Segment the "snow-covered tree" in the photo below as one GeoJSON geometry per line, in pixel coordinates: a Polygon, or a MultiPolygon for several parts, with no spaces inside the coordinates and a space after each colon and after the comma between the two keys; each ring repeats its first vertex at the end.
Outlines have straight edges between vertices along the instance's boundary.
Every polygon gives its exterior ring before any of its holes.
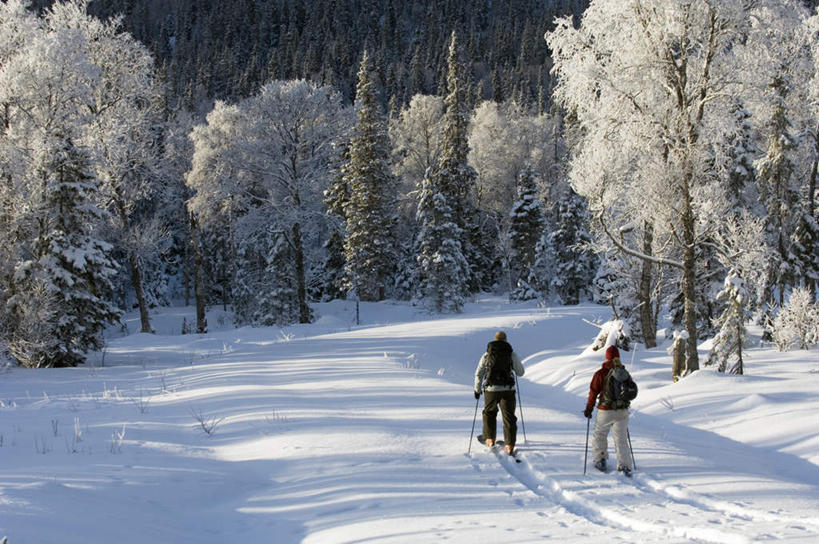
{"type": "Polygon", "coordinates": [[[517,183],[520,176],[527,169],[531,170],[543,180],[561,157],[555,157],[555,138],[558,138],[557,121],[548,115],[532,115],[512,101],[502,104],[486,101],[477,106],[470,119],[469,132],[469,161],[477,173],[476,186],[477,190],[476,201],[479,208],[491,210],[507,215],[517,198],[517,183]]]}
{"type": "Polygon", "coordinates": [[[467,259],[471,289],[478,290],[478,270],[474,268],[477,263],[483,260],[478,253],[478,244],[468,235],[476,231],[473,221],[476,217],[474,199],[476,172],[468,163],[468,133],[469,117],[463,94],[463,67],[460,60],[456,35],[453,30],[449,45],[447,60],[445,110],[441,154],[437,165],[432,172],[434,179],[433,185],[451,211],[451,219],[458,228],[456,232],[463,256],[467,259]]]}
{"type": "Polygon", "coordinates": [[[688,2],[668,2],[657,0],[597,0],[585,11],[579,30],[569,19],[563,19],[547,39],[555,58],[556,100],[577,123],[578,140],[572,158],[570,177],[576,191],[589,199],[595,222],[621,250],[643,260],[674,267],[681,276],[684,327],[688,333],[686,372],[698,370],[697,337],[698,322],[697,303],[698,248],[708,240],[709,225],[700,219],[702,207],[709,205],[700,189],[712,179],[713,149],[728,139],[725,119],[730,119],[733,99],[742,90],[735,84],[737,66],[736,49],[746,41],[752,22],[752,6],[730,0],[696,0],[688,2]],[[638,222],[652,225],[655,252],[647,254],[642,247],[623,246],[617,233],[623,225],[638,222]]]}
{"type": "Polygon", "coordinates": [[[727,185],[726,193],[737,209],[745,207],[752,198],[746,193],[754,186],[755,178],[754,157],[758,155],[751,119],[752,115],[745,106],[742,98],[736,98],[731,107],[731,111],[734,122],[734,130],[729,133],[726,141],[716,154],[717,158],[715,166],[720,171],[727,185]]]}
{"type": "Polygon", "coordinates": [[[437,165],[441,150],[441,140],[443,132],[444,103],[441,97],[417,94],[413,96],[408,106],[401,111],[398,117],[390,121],[389,128],[390,139],[393,145],[393,154],[394,172],[403,182],[401,191],[405,194],[419,189],[427,170],[437,165]]]}
{"type": "Polygon", "coordinates": [[[245,239],[256,239],[262,246],[254,248],[254,253],[267,256],[271,248],[254,236],[258,232],[280,231],[286,233],[293,249],[291,266],[295,270],[300,322],[309,322],[311,312],[307,302],[307,248],[319,248],[320,223],[314,220],[320,216],[321,197],[330,180],[335,149],[333,145],[347,124],[338,92],[304,81],[273,81],[266,84],[258,94],[235,105],[217,103],[207,118],[207,124],[196,127],[191,136],[195,149],[191,169],[187,175],[187,184],[196,192],[189,203],[204,227],[231,228],[234,248],[240,246],[245,239]]]}
{"type": "Polygon", "coordinates": [[[509,255],[509,271],[511,279],[512,298],[520,300],[531,298],[533,294],[528,282],[535,260],[535,255],[536,246],[543,233],[544,227],[544,216],[535,181],[535,174],[530,170],[524,170],[520,175],[518,183],[518,201],[514,204],[510,213],[510,224],[507,236],[509,241],[510,250],[509,255]]]}
{"type": "Polygon", "coordinates": [[[272,233],[269,253],[266,257],[266,266],[264,270],[264,280],[253,322],[269,326],[276,325],[280,326],[290,324],[298,321],[300,312],[297,287],[298,283],[295,270],[292,265],[295,259],[294,250],[286,232],[280,231],[272,233]]]}
{"type": "Polygon", "coordinates": [[[791,247],[800,213],[800,200],[808,197],[810,163],[816,156],[816,148],[810,141],[810,135],[816,130],[817,118],[815,103],[811,104],[810,87],[804,83],[816,74],[805,23],[807,12],[802,3],[780,0],[759,3],[756,7],[756,18],[744,45],[739,47],[737,54],[746,68],[739,75],[746,77],[745,92],[748,96],[746,102],[758,129],[761,154],[755,162],[757,191],[759,195],[758,214],[765,219],[769,252],[765,299],[768,304],[781,306],[789,288],[802,283],[802,270],[811,267],[811,263],[800,261],[808,255],[796,256],[791,247]]]}
{"type": "Polygon", "coordinates": [[[13,281],[13,294],[7,302],[11,317],[21,324],[28,323],[45,308],[47,329],[40,325],[38,331],[44,338],[29,340],[31,331],[18,329],[8,344],[20,364],[33,367],[74,366],[85,361],[85,352],[102,348],[102,329],[119,319],[120,312],[110,301],[111,281],[117,267],[110,257],[111,246],[95,237],[92,230],[104,213],[93,204],[93,194],[98,188],[98,182],[90,173],[88,155],[75,146],[71,138],[58,131],[40,148],[42,162],[37,165],[43,192],[39,203],[37,235],[32,244],[32,258],[17,263],[13,281]]]}
{"type": "Polygon", "coordinates": [[[596,271],[596,260],[589,246],[591,238],[588,232],[588,214],[584,201],[576,194],[572,192],[558,203],[557,217],[553,228],[549,234],[551,247],[554,254],[554,274],[551,280],[550,291],[565,304],[576,304],[580,302],[581,297],[590,292],[590,287],[596,271]]]}
{"type": "Polygon", "coordinates": [[[814,302],[812,294],[806,288],[796,288],[791,293],[785,306],[782,307],[773,322],[773,338],[780,351],[787,351],[795,347],[806,349],[819,343],[819,303],[814,302]]]}
{"type": "Polygon", "coordinates": [[[123,270],[129,270],[130,286],[139,307],[142,332],[152,332],[148,312],[150,293],[145,290],[146,275],[156,275],[161,264],[155,254],[162,250],[162,242],[166,237],[163,223],[154,214],[156,207],[147,205],[162,193],[157,168],[160,164],[155,143],[159,137],[162,124],[156,104],[159,88],[155,81],[153,60],[147,48],[129,35],[119,32],[116,21],[104,23],[86,14],[87,3],[55,4],[47,21],[52,28],[75,27],[81,32],[90,60],[101,69],[92,102],[88,107],[93,114],[85,136],[93,158],[92,165],[101,183],[98,197],[101,204],[107,208],[112,229],[109,239],[116,243],[123,256],[123,270]]]}
{"type": "Polygon", "coordinates": [[[524,299],[537,298],[540,304],[545,306],[552,298],[553,294],[551,290],[552,282],[556,272],[556,258],[554,249],[551,243],[551,234],[547,228],[542,233],[535,246],[534,253],[534,260],[524,287],[516,296],[524,299]]]}
{"type": "Polygon", "coordinates": [[[747,337],[746,324],[751,317],[749,309],[749,298],[743,279],[732,270],[725,279],[723,289],[717,297],[725,302],[725,311],[714,321],[719,330],[713,340],[706,365],[716,365],[718,371],[739,374],[744,374],[743,349],[747,343],[747,337]]]}
{"type": "Polygon", "coordinates": [[[768,285],[772,297],[774,288],[778,287],[779,303],[783,303],[786,285],[793,285],[795,277],[793,263],[789,258],[790,234],[792,230],[790,211],[795,207],[798,195],[792,183],[792,178],[796,167],[793,156],[797,148],[797,142],[788,115],[788,109],[786,103],[789,87],[784,78],[778,76],[772,83],[770,91],[773,103],[773,112],[769,125],[768,148],[756,164],[760,197],[765,206],[768,235],[774,251],[769,262],[769,276],[768,285]]]}
{"type": "Polygon", "coordinates": [[[462,233],[455,220],[452,209],[448,204],[445,193],[436,186],[436,177],[427,176],[422,183],[417,218],[420,228],[417,241],[418,287],[418,299],[433,312],[461,312],[466,299],[469,267],[463,254],[461,246],[462,233]]]}
{"type": "Polygon", "coordinates": [[[326,252],[326,256],[321,271],[321,300],[326,301],[345,298],[346,293],[344,279],[344,265],[345,261],[344,252],[344,243],[342,237],[338,230],[333,230],[324,246],[326,252]]]}
{"type": "Polygon", "coordinates": [[[0,52],[5,57],[0,75],[0,102],[3,106],[3,122],[0,137],[5,205],[2,238],[10,243],[0,291],[8,292],[2,318],[14,322],[7,345],[20,363],[32,366],[74,366],[84,361],[86,351],[102,347],[101,330],[118,319],[120,313],[111,302],[112,279],[116,273],[110,245],[98,236],[106,213],[96,205],[101,180],[95,172],[96,152],[89,142],[90,125],[101,115],[95,109],[96,100],[109,83],[104,76],[107,70],[116,70],[113,59],[101,59],[86,28],[103,24],[89,20],[84,12],[88,2],[75,1],[53,6],[38,23],[32,20],[21,2],[12,2],[3,6],[0,52]],[[14,51],[6,47],[24,40],[25,47],[14,51]],[[40,317],[43,322],[25,329],[40,317]]]}
{"type": "Polygon", "coordinates": [[[349,188],[349,198],[344,209],[346,222],[345,251],[345,272],[348,283],[363,301],[375,301],[384,299],[394,261],[394,223],[397,182],[390,169],[389,160],[391,152],[385,119],[380,110],[374,79],[372,62],[365,50],[361,64],[356,94],[358,110],[358,118],[349,147],[349,161],[343,166],[343,173],[349,188]]]}

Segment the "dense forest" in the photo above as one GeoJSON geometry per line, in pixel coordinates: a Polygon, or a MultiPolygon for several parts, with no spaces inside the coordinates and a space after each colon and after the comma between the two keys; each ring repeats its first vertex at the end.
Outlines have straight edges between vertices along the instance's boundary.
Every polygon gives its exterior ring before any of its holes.
{"type": "MultiPolygon", "coordinates": [[[[202,106],[213,99],[235,99],[251,95],[267,80],[305,79],[336,87],[348,101],[353,100],[359,63],[366,48],[373,58],[382,101],[397,107],[408,104],[414,94],[445,94],[446,52],[452,30],[463,38],[463,52],[469,90],[466,95],[471,104],[483,99],[514,98],[531,104],[544,99],[549,87],[549,52],[543,37],[557,17],[569,14],[578,20],[589,0],[516,0],[497,2],[482,0],[447,1],[343,0],[242,0],[226,4],[212,0],[96,0],[89,3],[89,14],[102,18],[122,17],[122,27],[149,48],[166,81],[170,104],[181,100],[187,109],[202,106]]],[[[52,2],[36,2],[42,9],[52,2]]]]}
{"type": "Polygon", "coordinates": [[[604,303],[649,348],[666,321],[682,346],[679,376],[698,369],[697,340],[715,337],[710,364],[740,373],[745,323],[758,321],[782,349],[818,343],[819,228],[817,221],[819,17],[813,4],[792,0],[663,2],[658,0],[412,2],[315,0],[217,2],[186,0],[28,2],[7,0],[0,7],[0,346],[4,358],[30,367],[80,365],[89,350],[103,348],[102,329],[117,323],[123,311],[139,308],[142,332],[151,332],[150,307],[196,302],[198,318],[181,332],[205,332],[207,304],[229,306],[237,325],[282,325],[313,320],[312,301],[340,298],[411,300],[433,312],[459,312],[471,296],[489,291],[546,304],[604,303]]]}

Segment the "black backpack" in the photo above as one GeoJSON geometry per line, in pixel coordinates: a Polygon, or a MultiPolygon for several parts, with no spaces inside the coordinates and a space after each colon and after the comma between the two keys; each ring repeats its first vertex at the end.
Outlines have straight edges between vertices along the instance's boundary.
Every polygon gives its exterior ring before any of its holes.
{"type": "Polygon", "coordinates": [[[486,372],[486,385],[497,386],[515,386],[515,380],[512,371],[512,349],[511,345],[503,341],[491,341],[487,347],[486,372]]]}
{"type": "Polygon", "coordinates": [[[611,409],[621,409],[628,408],[631,401],[636,398],[638,391],[637,386],[624,366],[620,365],[615,365],[608,373],[604,381],[603,396],[601,400],[601,404],[611,409]]]}

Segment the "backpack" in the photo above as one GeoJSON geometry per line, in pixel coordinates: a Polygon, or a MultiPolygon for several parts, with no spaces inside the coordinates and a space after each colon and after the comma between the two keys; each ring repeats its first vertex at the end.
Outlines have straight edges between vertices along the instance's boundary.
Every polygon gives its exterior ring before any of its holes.
{"type": "Polygon", "coordinates": [[[638,389],[627,370],[622,365],[616,364],[608,373],[604,381],[603,396],[601,400],[601,404],[612,409],[623,409],[629,407],[630,403],[637,395],[638,389]]]}
{"type": "Polygon", "coordinates": [[[487,347],[486,372],[486,385],[497,386],[515,386],[515,380],[512,374],[512,360],[511,355],[513,351],[511,345],[503,341],[494,341],[489,343],[487,347]]]}

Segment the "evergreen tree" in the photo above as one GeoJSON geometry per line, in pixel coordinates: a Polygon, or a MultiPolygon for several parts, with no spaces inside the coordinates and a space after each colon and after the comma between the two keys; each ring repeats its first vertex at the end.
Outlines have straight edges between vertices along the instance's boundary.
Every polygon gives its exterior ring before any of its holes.
{"type": "Polygon", "coordinates": [[[767,148],[764,156],[757,161],[757,180],[761,199],[766,209],[766,225],[770,245],[774,250],[769,261],[768,278],[768,298],[773,298],[775,289],[778,290],[780,307],[784,301],[786,286],[794,284],[795,272],[789,250],[790,235],[792,227],[791,212],[798,197],[791,185],[791,178],[795,169],[793,154],[797,147],[796,139],[791,135],[792,125],[788,115],[787,97],[790,91],[789,84],[783,77],[779,76],[774,79],[770,89],[773,113],[770,122],[767,148]]]}
{"type": "Polygon", "coordinates": [[[253,237],[242,238],[237,245],[235,259],[235,274],[232,286],[232,306],[235,325],[240,326],[251,325],[258,314],[259,294],[263,290],[265,261],[258,251],[261,243],[257,236],[253,237]]]}
{"type": "Polygon", "coordinates": [[[393,261],[394,240],[393,235],[394,211],[397,183],[389,168],[390,147],[385,118],[380,110],[373,79],[373,68],[369,56],[365,51],[361,64],[357,89],[358,119],[349,148],[349,162],[343,167],[350,193],[345,210],[347,235],[345,241],[346,272],[347,280],[362,300],[382,300],[385,296],[393,261]]]}
{"type": "MultiPolygon", "coordinates": [[[[21,324],[29,322],[28,316],[36,293],[45,296],[51,309],[48,329],[39,331],[45,335],[34,342],[11,342],[14,355],[23,365],[37,367],[52,366],[56,367],[75,366],[85,361],[85,352],[102,349],[102,330],[119,319],[120,313],[109,301],[116,266],[110,256],[111,246],[95,237],[93,230],[104,214],[91,200],[100,183],[89,172],[89,157],[63,132],[58,131],[52,141],[53,147],[43,148],[42,161],[39,171],[43,185],[38,237],[33,242],[34,259],[18,263],[15,273],[15,294],[9,302],[12,313],[21,324]]],[[[24,337],[31,332],[19,330],[17,337],[24,337]]]]}
{"type": "Polygon", "coordinates": [[[544,224],[544,218],[542,208],[537,196],[537,190],[534,173],[530,169],[526,169],[519,177],[518,186],[519,199],[513,206],[510,216],[510,225],[508,235],[510,245],[509,266],[511,279],[512,299],[530,298],[531,294],[527,282],[534,264],[536,245],[542,235],[544,224]]]}
{"type": "Polygon", "coordinates": [[[723,372],[727,371],[733,374],[744,374],[742,352],[747,342],[747,335],[745,324],[751,316],[747,306],[749,301],[744,282],[733,269],[725,279],[724,288],[719,294],[717,298],[725,302],[726,308],[714,324],[720,329],[715,337],[706,365],[717,365],[718,371],[723,372]]]}
{"type": "Polygon", "coordinates": [[[283,231],[272,232],[271,238],[270,249],[266,258],[266,266],[264,272],[265,279],[261,295],[258,299],[258,308],[253,322],[267,326],[277,325],[281,326],[299,321],[300,310],[299,299],[296,287],[297,281],[294,264],[296,257],[294,249],[291,245],[287,235],[283,231]]]}
{"type": "Polygon", "coordinates": [[[436,186],[436,178],[428,176],[423,180],[417,214],[417,220],[420,226],[417,245],[418,281],[418,298],[431,310],[437,312],[460,312],[463,307],[467,290],[468,266],[461,249],[462,232],[456,223],[452,208],[448,205],[445,194],[436,186]]]}
{"type": "Polygon", "coordinates": [[[344,266],[345,262],[344,253],[344,241],[341,235],[337,230],[333,230],[324,246],[326,253],[326,257],[323,264],[321,274],[321,300],[326,301],[337,299],[343,299],[347,296],[344,287],[344,266]]]}
{"type": "Polygon", "coordinates": [[[751,114],[745,107],[741,99],[737,99],[731,109],[736,125],[736,131],[728,137],[726,154],[727,158],[726,162],[728,195],[737,206],[743,204],[744,191],[753,184],[755,171],[753,163],[753,158],[757,152],[750,122],[751,114]]]}
{"type": "Polygon", "coordinates": [[[441,194],[449,207],[461,237],[459,241],[470,270],[469,275],[469,285],[471,292],[480,289],[477,263],[485,261],[479,253],[478,246],[469,234],[478,232],[473,222],[477,215],[472,200],[477,174],[468,162],[468,129],[469,113],[465,107],[462,90],[463,77],[455,31],[453,30],[450,41],[447,60],[448,69],[446,81],[447,93],[444,102],[446,108],[444,121],[442,149],[438,164],[433,174],[435,179],[434,185],[441,194]]]}
{"type": "Polygon", "coordinates": [[[556,262],[556,258],[553,246],[551,232],[544,229],[535,246],[534,257],[534,261],[530,270],[526,283],[515,295],[519,299],[524,299],[537,298],[542,305],[546,304],[552,295],[551,291],[552,281],[555,274],[556,262]]]}
{"type": "Polygon", "coordinates": [[[789,261],[793,263],[795,276],[801,279],[815,297],[814,287],[819,283],[819,223],[810,211],[809,201],[804,201],[798,208],[796,222],[790,245],[789,261]]]}
{"type": "Polygon", "coordinates": [[[554,230],[550,234],[551,238],[550,242],[555,255],[555,273],[551,283],[551,289],[564,304],[578,304],[583,293],[588,293],[595,274],[596,262],[588,247],[591,237],[588,231],[588,214],[585,203],[578,194],[571,192],[559,202],[557,219],[554,230]]]}
{"type": "Polygon", "coordinates": [[[350,188],[349,183],[344,171],[346,164],[350,161],[349,150],[349,141],[343,141],[339,146],[338,153],[334,156],[332,172],[332,178],[328,188],[323,191],[323,200],[327,210],[328,215],[332,216],[343,223],[346,218],[345,211],[350,199],[350,188]]]}

